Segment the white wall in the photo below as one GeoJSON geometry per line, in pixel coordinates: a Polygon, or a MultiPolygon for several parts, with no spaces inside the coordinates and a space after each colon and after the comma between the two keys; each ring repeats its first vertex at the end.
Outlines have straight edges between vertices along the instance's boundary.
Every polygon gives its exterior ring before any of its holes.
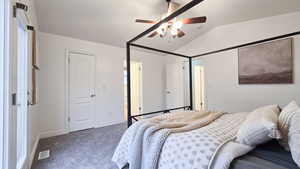
{"type": "MultiPolygon", "coordinates": [[[[39,81],[40,91],[40,129],[42,137],[47,137],[62,134],[67,132],[65,104],[65,53],[66,49],[71,50],[79,50],[89,52],[96,56],[96,127],[119,123],[124,121],[123,104],[124,99],[123,95],[123,64],[125,59],[126,53],[125,49],[71,38],[47,33],[39,33],[40,51],[40,66],[41,68],[39,81]]],[[[164,97],[162,94],[165,86],[164,81],[164,57],[139,51],[132,51],[133,60],[141,61],[143,65],[143,90],[144,112],[149,111],[164,109],[164,97]]]]}
{"type": "MultiPolygon", "coordinates": [[[[270,104],[280,104],[282,107],[292,100],[296,100],[300,105],[300,36],[296,36],[294,39],[294,84],[278,85],[238,85],[238,56],[237,49],[210,55],[203,57],[201,62],[205,67],[205,71],[206,101],[208,109],[214,109],[230,111],[249,111],[259,106],[270,104]]],[[[218,27],[214,29],[195,40],[178,50],[178,52],[184,52],[193,55],[241,44],[280,35],[298,31],[300,30],[300,12],[288,14],[244,22],[218,27]]]]}

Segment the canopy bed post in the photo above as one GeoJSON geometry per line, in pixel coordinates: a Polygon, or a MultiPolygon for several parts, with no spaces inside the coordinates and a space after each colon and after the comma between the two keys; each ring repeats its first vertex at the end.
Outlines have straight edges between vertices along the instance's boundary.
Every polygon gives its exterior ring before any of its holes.
{"type": "Polygon", "coordinates": [[[192,75],[193,71],[192,62],[193,61],[191,57],[189,59],[189,87],[190,91],[189,89],[190,95],[190,110],[193,110],[193,73],[192,75]]]}
{"type": "Polygon", "coordinates": [[[127,117],[128,127],[131,126],[132,122],[131,109],[131,79],[130,62],[130,43],[127,43],[126,46],[127,53],[126,57],[127,73],[127,117]]]}
{"type": "MultiPolygon", "coordinates": [[[[157,23],[145,31],[141,33],[134,38],[127,42],[126,47],[127,57],[126,55],[127,73],[127,108],[128,128],[132,125],[133,121],[137,121],[141,118],[156,114],[171,113],[169,112],[182,109],[194,111],[194,106],[193,71],[193,59],[196,58],[226,51],[263,43],[294,36],[296,35],[300,35],[300,31],[256,41],[222,49],[191,56],[141,45],[134,43],[136,41],[160,27],[160,25],[166,23],[203,1],[204,0],[192,0],[192,1],[157,23]],[[134,115],[131,114],[131,83],[130,54],[131,46],[157,52],[179,57],[187,58],[189,62],[189,70],[184,72],[189,74],[189,97],[190,103],[185,103],[184,107],[175,107],[170,109],[162,110],[134,115]]],[[[113,157],[112,161],[121,165],[126,165],[125,161],[129,166],[129,161],[137,161],[140,163],[134,163],[133,166],[144,166],[149,160],[147,162],[147,157],[156,163],[152,166],[157,166],[157,157],[162,157],[168,160],[169,160],[168,155],[164,156],[157,156],[157,153],[161,154],[162,146],[165,146],[160,143],[169,144],[164,147],[171,147],[176,143],[170,142],[165,142],[169,133],[176,130],[177,134],[191,131],[200,128],[204,129],[199,132],[200,137],[204,137],[204,141],[200,140],[200,141],[205,143],[205,139],[211,140],[216,139],[218,143],[214,144],[206,144],[213,147],[207,147],[215,151],[212,155],[218,153],[218,147],[222,147],[225,143],[229,143],[227,138],[230,138],[230,141],[235,139],[234,134],[240,129],[244,122],[243,120],[249,115],[246,113],[232,113],[228,114],[223,112],[213,111],[214,112],[205,111],[211,113],[212,117],[207,118],[203,116],[198,117],[201,121],[197,121],[197,125],[184,116],[188,116],[196,112],[191,112],[183,111],[187,114],[183,116],[179,116],[176,115],[167,117],[168,120],[175,121],[180,117],[183,121],[187,120],[188,125],[178,127],[172,128],[164,127],[168,130],[160,130],[157,136],[150,128],[157,124],[152,124],[144,128],[143,124],[141,126],[146,133],[150,130],[152,136],[147,135],[148,137],[145,144],[154,146],[147,146],[144,152],[144,147],[140,148],[134,155],[128,154],[129,150],[136,147],[128,147],[126,139],[132,137],[131,133],[139,131],[140,127],[139,124],[129,132],[126,132],[122,138],[125,138],[124,144],[122,139],[113,157]],[[136,159],[136,154],[148,155],[149,150],[154,150],[151,154],[145,158],[145,163],[141,162],[143,158],[136,159]],[[224,134],[215,138],[213,132],[220,130],[224,134]],[[188,129],[190,124],[196,128],[188,129]],[[218,125],[211,125],[212,122],[218,125]],[[222,117],[225,113],[227,117],[222,117]],[[214,127],[205,127],[209,125],[214,127]],[[218,126],[223,126],[222,128],[218,128],[218,126]],[[204,135],[202,136],[203,132],[204,130],[204,135]],[[128,159],[129,157],[133,159],[128,159]]],[[[234,158],[224,159],[222,157],[218,157],[212,156],[205,156],[209,160],[207,164],[203,165],[207,168],[208,165],[212,164],[215,168],[229,162],[234,158]],[[214,162],[219,161],[215,164],[209,162],[214,162]]],[[[252,150],[252,146],[244,144],[242,151],[246,153],[252,150]]],[[[139,137],[136,145],[142,145],[144,135],[138,135],[133,137],[139,137]]],[[[267,111],[265,106],[264,109],[267,113],[276,109],[278,106],[270,107],[269,106],[267,111]]],[[[187,139],[190,139],[189,135],[183,134],[187,139]]],[[[275,110],[273,114],[278,114],[275,110]]],[[[258,117],[255,113],[253,116],[258,117]]],[[[234,159],[238,158],[237,154],[234,159]]],[[[192,143],[196,146],[197,143],[192,143]]],[[[237,146],[235,145],[227,145],[230,146],[237,146]]],[[[188,151],[193,155],[193,152],[188,151]]],[[[230,153],[234,154],[234,152],[228,152],[230,153]]],[[[177,155],[173,158],[176,159],[177,155]]],[[[226,152],[220,152],[222,153],[228,153],[226,152]]],[[[193,157],[197,159],[199,157],[193,157]]],[[[262,137],[267,137],[267,135],[262,137]]]]}
{"type": "Polygon", "coordinates": [[[158,49],[146,46],[140,45],[133,42],[138,40],[157,29],[161,24],[168,22],[183,13],[205,0],[193,0],[184,6],[180,8],[165,18],[156,23],[151,27],[146,30],[127,42],[127,55],[126,59],[127,63],[127,109],[128,127],[132,124],[132,120],[138,120],[137,117],[140,117],[155,114],[168,112],[181,109],[185,109],[189,108],[190,110],[194,110],[193,99],[193,67],[192,63],[193,59],[204,56],[231,50],[262,43],[294,36],[300,34],[300,31],[295,32],[283,35],[273,37],[248,43],[243,44],[219,50],[213,51],[192,56],[172,52],[158,49]],[[157,52],[171,55],[179,57],[188,58],[189,60],[189,81],[190,105],[164,110],[145,113],[142,113],[138,115],[131,115],[131,88],[130,83],[131,79],[130,72],[130,46],[131,46],[157,52]]]}

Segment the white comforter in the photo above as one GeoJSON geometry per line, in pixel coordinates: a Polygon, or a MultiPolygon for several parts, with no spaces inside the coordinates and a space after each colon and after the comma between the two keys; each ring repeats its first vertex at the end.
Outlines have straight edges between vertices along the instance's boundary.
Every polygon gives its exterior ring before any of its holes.
{"type": "Polygon", "coordinates": [[[246,117],[246,113],[233,113],[231,114],[225,114],[208,125],[204,125],[194,130],[170,134],[169,130],[165,129],[158,129],[150,123],[144,121],[136,123],[126,131],[116,150],[112,160],[117,164],[120,169],[129,163],[129,169],[174,169],[178,168],[183,169],[227,169],[231,161],[235,158],[246,153],[252,149],[251,147],[231,142],[234,139],[239,127],[246,117]]]}

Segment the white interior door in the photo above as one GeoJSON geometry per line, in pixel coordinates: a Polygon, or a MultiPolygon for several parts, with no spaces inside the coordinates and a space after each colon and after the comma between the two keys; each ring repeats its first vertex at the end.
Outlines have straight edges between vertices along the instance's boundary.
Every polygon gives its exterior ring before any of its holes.
{"type": "Polygon", "coordinates": [[[183,75],[184,69],[182,63],[173,63],[171,64],[167,64],[166,69],[166,108],[169,109],[180,107],[184,106],[184,79],[183,75]]]}
{"type": "Polygon", "coordinates": [[[84,54],[78,53],[70,53],[69,56],[69,125],[70,131],[75,131],[82,130],[94,127],[94,110],[95,104],[94,106],[95,96],[95,57],[91,55],[84,54]]]}

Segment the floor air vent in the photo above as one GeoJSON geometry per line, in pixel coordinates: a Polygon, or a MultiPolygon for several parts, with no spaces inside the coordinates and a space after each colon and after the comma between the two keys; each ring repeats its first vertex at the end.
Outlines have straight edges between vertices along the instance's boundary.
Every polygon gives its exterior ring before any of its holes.
{"type": "Polygon", "coordinates": [[[38,160],[41,160],[46,159],[50,157],[50,150],[47,150],[39,152],[38,160]]]}

